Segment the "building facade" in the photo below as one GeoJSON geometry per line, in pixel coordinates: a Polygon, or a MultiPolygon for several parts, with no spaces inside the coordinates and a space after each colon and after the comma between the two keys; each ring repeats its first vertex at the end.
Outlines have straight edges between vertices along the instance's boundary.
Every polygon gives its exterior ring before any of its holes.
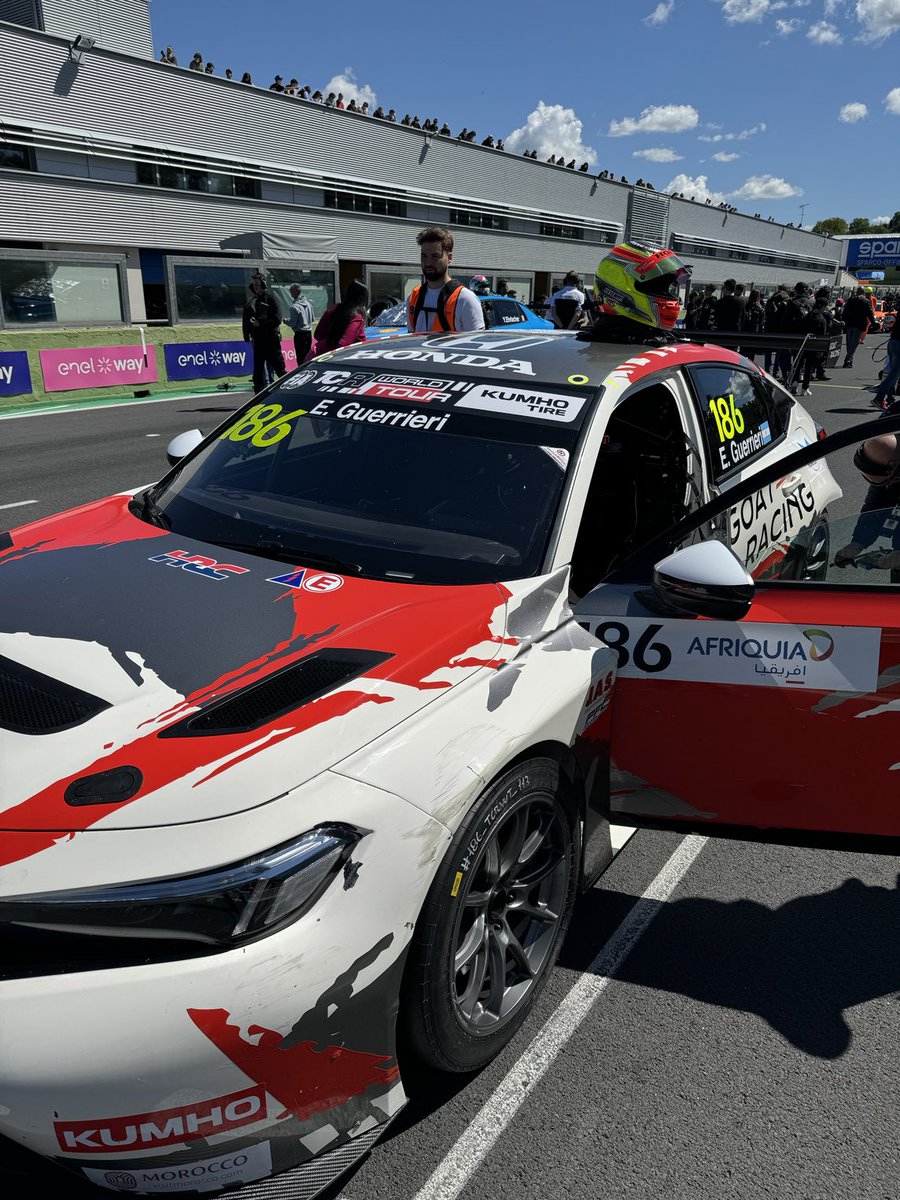
{"type": "Polygon", "coordinates": [[[841,257],[840,241],[766,220],[367,117],[154,61],[145,0],[0,0],[0,302],[0,323],[9,331],[25,324],[76,325],[238,320],[250,271],[260,263],[237,245],[249,234],[267,234],[295,250],[271,268],[300,279],[320,312],[342,282],[361,276],[373,296],[404,296],[419,278],[416,232],[429,223],[447,224],[456,235],[455,275],[503,276],[526,301],[548,290],[569,269],[589,279],[607,249],[623,238],[641,237],[671,246],[694,267],[694,284],[734,279],[767,289],[782,281],[833,282],[841,257]],[[86,52],[72,51],[79,33],[95,39],[86,52]],[[317,257],[315,247],[327,245],[335,252],[317,257]]]}

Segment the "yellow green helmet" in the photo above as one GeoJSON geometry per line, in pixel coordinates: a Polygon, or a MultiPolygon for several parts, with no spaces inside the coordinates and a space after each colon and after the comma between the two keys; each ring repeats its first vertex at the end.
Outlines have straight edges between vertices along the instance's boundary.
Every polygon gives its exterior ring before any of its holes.
{"type": "Polygon", "coordinates": [[[640,241],[618,244],[599,264],[595,273],[594,291],[603,312],[622,316],[651,327],[669,329],[674,327],[681,311],[680,288],[690,277],[693,268],[686,264],[670,249],[640,241]]]}

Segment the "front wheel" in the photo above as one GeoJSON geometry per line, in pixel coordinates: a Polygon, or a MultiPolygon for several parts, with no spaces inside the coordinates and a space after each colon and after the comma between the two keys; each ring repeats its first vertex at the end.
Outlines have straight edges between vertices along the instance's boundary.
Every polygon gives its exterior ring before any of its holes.
{"type": "Polygon", "coordinates": [[[576,893],[580,843],[579,828],[562,797],[558,764],[543,757],[518,764],[486,790],[455,837],[430,890],[418,922],[407,964],[401,1010],[401,1042],[421,1064],[445,1071],[464,1072],[482,1068],[511,1040],[532,1008],[556,960],[570,917],[576,893]]]}

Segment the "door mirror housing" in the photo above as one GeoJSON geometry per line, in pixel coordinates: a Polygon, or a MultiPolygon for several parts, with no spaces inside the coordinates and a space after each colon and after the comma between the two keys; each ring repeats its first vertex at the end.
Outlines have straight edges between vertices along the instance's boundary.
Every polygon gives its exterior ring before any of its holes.
{"type": "Polygon", "coordinates": [[[196,448],[204,438],[204,434],[198,429],[193,429],[175,436],[167,446],[166,454],[169,465],[174,466],[196,448]]]}
{"type": "Polygon", "coordinates": [[[739,620],[749,612],[755,589],[753,579],[733,552],[721,542],[711,540],[680,549],[655,564],[653,575],[653,590],[666,604],[688,614],[716,619],[739,620]]]}

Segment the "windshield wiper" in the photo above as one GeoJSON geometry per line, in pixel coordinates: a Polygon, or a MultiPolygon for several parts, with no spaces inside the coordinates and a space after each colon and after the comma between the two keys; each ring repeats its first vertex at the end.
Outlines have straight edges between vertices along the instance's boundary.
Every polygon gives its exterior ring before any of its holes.
{"type": "Polygon", "coordinates": [[[139,518],[166,530],[171,530],[171,521],[167,514],[160,508],[152,494],[153,489],[151,488],[133,497],[129,504],[129,510],[139,518]]]}
{"type": "Polygon", "coordinates": [[[313,552],[308,552],[296,547],[285,546],[281,542],[262,539],[253,543],[221,542],[217,541],[216,544],[228,549],[241,551],[250,554],[270,557],[284,562],[314,566],[336,571],[345,574],[362,574],[363,568],[359,563],[342,560],[334,556],[313,552]]]}

